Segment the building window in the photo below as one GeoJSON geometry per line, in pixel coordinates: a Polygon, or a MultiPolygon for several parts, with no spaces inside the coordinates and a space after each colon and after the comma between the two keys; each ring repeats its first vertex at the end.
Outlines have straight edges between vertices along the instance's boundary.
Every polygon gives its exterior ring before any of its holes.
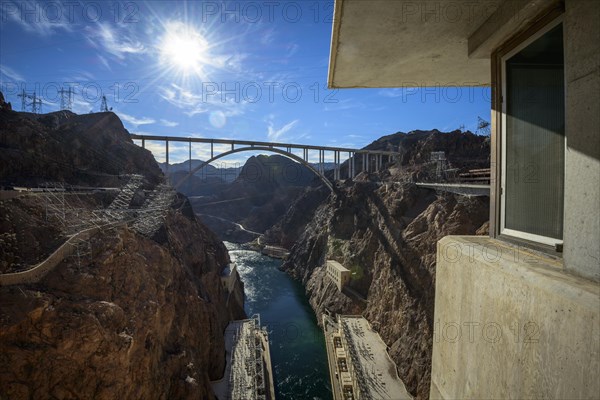
{"type": "Polygon", "coordinates": [[[565,152],[565,115],[564,108],[565,98],[563,42],[563,28],[561,20],[557,19],[502,57],[502,157],[500,234],[507,235],[548,245],[562,244],[563,234],[564,178],[565,152]]]}

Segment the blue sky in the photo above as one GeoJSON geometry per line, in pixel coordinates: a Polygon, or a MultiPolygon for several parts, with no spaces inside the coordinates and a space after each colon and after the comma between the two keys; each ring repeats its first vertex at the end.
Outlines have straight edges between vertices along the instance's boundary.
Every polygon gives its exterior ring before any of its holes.
{"type": "MultiPolygon", "coordinates": [[[[333,1],[323,1],[231,2],[191,1],[178,3],[163,1],[80,2],[26,1],[1,3],[0,52],[1,89],[16,110],[21,110],[21,102],[17,95],[22,89],[42,96],[44,112],[57,111],[61,103],[56,88],[72,86],[75,90],[73,112],[82,113],[99,110],[102,94],[130,132],[178,136],[251,139],[361,148],[379,137],[399,131],[426,129],[454,130],[465,124],[466,129],[475,130],[478,116],[490,119],[489,88],[391,89],[326,89],[331,33],[333,1]]],[[[187,147],[175,147],[170,152],[171,161],[187,156],[187,147]]],[[[205,158],[206,148],[194,148],[194,157],[205,158]]],[[[150,145],[160,160],[162,147],[157,143],[150,145]]],[[[241,161],[250,154],[240,153],[231,162],[241,161]]]]}

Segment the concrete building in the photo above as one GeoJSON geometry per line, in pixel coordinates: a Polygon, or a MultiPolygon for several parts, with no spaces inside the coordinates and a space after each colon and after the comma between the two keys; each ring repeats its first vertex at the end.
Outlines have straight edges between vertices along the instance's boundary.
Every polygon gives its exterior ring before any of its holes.
{"type": "Polygon", "coordinates": [[[423,88],[419,93],[406,88],[404,95],[419,95],[451,102],[459,96],[472,96],[474,86],[491,86],[491,134],[490,237],[446,237],[438,243],[431,398],[597,398],[600,386],[600,232],[600,2],[589,0],[545,0],[385,1],[336,0],[328,85],[333,88],[380,87],[423,88]]]}
{"type": "Polygon", "coordinates": [[[387,353],[387,347],[378,334],[372,328],[367,320],[361,316],[338,316],[336,321],[327,315],[323,315],[323,324],[334,400],[353,400],[370,399],[375,400],[382,399],[407,400],[412,398],[397,373],[395,364],[387,353]]]}
{"type": "Polygon", "coordinates": [[[351,272],[338,262],[334,260],[326,260],[326,269],[327,275],[337,286],[339,291],[342,291],[343,288],[347,283],[350,280],[351,272]]]}

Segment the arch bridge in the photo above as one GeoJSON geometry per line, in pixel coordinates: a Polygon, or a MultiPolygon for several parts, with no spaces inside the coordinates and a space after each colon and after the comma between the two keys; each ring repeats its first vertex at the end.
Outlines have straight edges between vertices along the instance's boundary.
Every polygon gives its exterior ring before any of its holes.
{"type": "Polygon", "coordinates": [[[348,161],[345,178],[352,179],[357,175],[357,166],[363,171],[379,171],[385,162],[388,162],[400,154],[398,152],[337,147],[256,141],[227,139],[198,138],[131,134],[131,139],[141,141],[142,148],[146,148],[146,141],[165,142],[165,157],[167,173],[169,166],[169,142],[188,143],[189,167],[187,175],[175,184],[175,189],[179,187],[183,182],[210,163],[223,157],[240,152],[249,151],[264,151],[283,155],[307,167],[314,173],[333,191],[332,182],[326,177],[325,160],[326,153],[333,154],[333,181],[343,179],[341,167],[343,161],[348,161]],[[192,143],[199,143],[210,146],[210,158],[192,169],[192,143]],[[309,156],[318,151],[318,162],[316,166],[309,162],[309,156]],[[227,150],[215,149],[215,145],[227,145],[227,150]],[[293,153],[302,149],[302,156],[293,153]]]}

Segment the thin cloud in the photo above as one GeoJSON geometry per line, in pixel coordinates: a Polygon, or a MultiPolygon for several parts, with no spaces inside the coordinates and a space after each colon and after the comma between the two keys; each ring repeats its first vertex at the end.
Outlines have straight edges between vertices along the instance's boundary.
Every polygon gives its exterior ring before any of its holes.
{"type": "Polygon", "coordinates": [[[186,89],[176,84],[171,84],[171,87],[163,87],[159,88],[159,96],[164,100],[176,107],[183,110],[186,115],[191,116],[207,112],[207,108],[203,106],[201,96],[197,95],[186,89]]]}
{"type": "Polygon", "coordinates": [[[91,37],[89,40],[94,46],[98,47],[122,60],[129,54],[138,54],[145,53],[147,49],[141,42],[131,37],[125,32],[123,30],[117,31],[113,30],[109,25],[103,23],[99,23],[94,27],[88,27],[87,30],[91,37]]]}
{"type": "Polygon", "coordinates": [[[112,72],[112,69],[106,58],[101,55],[98,54],[97,57],[100,63],[108,70],[112,72]]]}
{"type": "Polygon", "coordinates": [[[265,31],[260,35],[260,41],[262,45],[270,45],[274,40],[276,36],[276,33],[274,29],[269,29],[265,31]]]}
{"type": "Polygon", "coordinates": [[[295,43],[289,43],[287,47],[287,51],[286,58],[289,58],[296,54],[299,49],[299,45],[295,43]]]}
{"type": "Polygon", "coordinates": [[[120,112],[118,112],[119,117],[123,120],[133,125],[137,126],[142,125],[153,124],[156,122],[154,119],[147,117],[143,117],[139,118],[120,112]]]}
{"type": "Polygon", "coordinates": [[[16,23],[24,30],[29,33],[33,33],[42,36],[49,36],[60,31],[72,32],[75,24],[74,21],[69,21],[68,17],[62,16],[56,19],[54,15],[50,16],[45,14],[48,9],[45,3],[29,0],[22,1],[11,1],[7,2],[3,1],[0,11],[0,19],[4,22],[10,20],[16,23]]]}
{"type": "Polygon", "coordinates": [[[392,98],[396,98],[402,96],[403,92],[403,89],[399,88],[393,88],[391,89],[383,89],[378,92],[379,95],[385,97],[392,98]]]}
{"type": "Polygon", "coordinates": [[[5,77],[11,80],[16,81],[23,81],[25,80],[19,73],[12,69],[4,65],[0,65],[0,78],[5,77]]]}
{"type": "Polygon", "coordinates": [[[299,122],[297,119],[290,122],[279,129],[275,129],[273,122],[274,121],[269,121],[268,131],[267,135],[270,141],[271,140],[277,140],[296,126],[299,122]]]}
{"type": "Polygon", "coordinates": [[[196,115],[214,111],[222,112],[225,117],[237,116],[243,114],[246,106],[248,102],[243,101],[239,101],[222,93],[220,90],[205,96],[204,97],[176,84],[171,84],[171,86],[159,88],[159,96],[164,100],[176,107],[182,109],[185,114],[191,117],[196,115]]]}
{"type": "Polygon", "coordinates": [[[160,119],[160,123],[164,126],[167,127],[175,127],[179,125],[179,123],[177,122],[171,121],[164,119],[160,119]]]}
{"type": "Polygon", "coordinates": [[[347,98],[349,99],[344,99],[340,100],[336,103],[328,104],[324,107],[324,111],[340,111],[354,109],[365,109],[365,104],[358,102],[351,98],[347,98]]]}
{"type": "Polygon", "coordinates": [[[76,93],[73,99],[72,106],[72,111],[77,114],[86,114],[90,112],[99,111],[99,104],[91,103],[84,100],[76,93]]]}
{"type": "Polygon", "coordinates": [[[63,70],[70,75],[65,76],[64,79],[65,82],[88,82],[95,81],[96,77],[88,71],[80,70],[77,69],[73,70],[63,70]]]}

